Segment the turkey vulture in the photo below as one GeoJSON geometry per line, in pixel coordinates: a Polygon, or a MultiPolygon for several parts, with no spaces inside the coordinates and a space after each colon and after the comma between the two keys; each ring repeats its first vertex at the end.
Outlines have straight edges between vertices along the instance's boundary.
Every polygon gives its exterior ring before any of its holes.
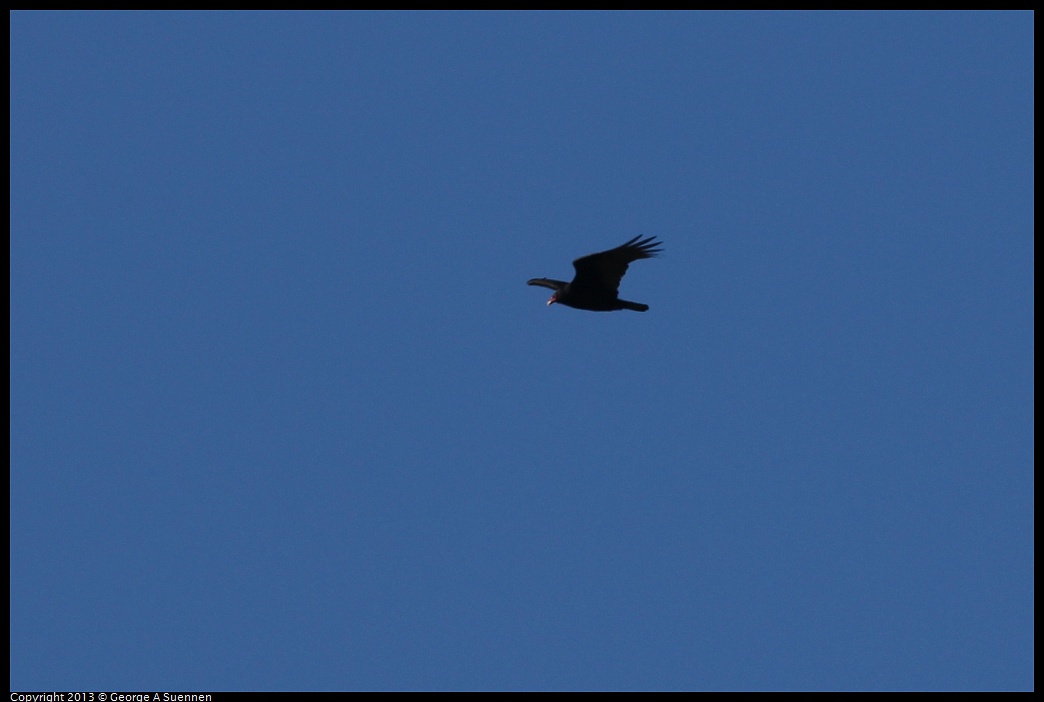
{"type": "Polygon", "coordinates": [[[660,245],[653,236],[643,239],[639,236],[616,248],[576,259],[573,263],[576,273],[571,283],[547,278],[535,278],[527,281],[527,285],[540,286],[555,290],[547,304],[559,303],[578,309],[597,311],[610,311],[626,309],[642,312],[649,310],[648,305],[623,300],[618,298],[618,287],[631,262],[656,256],[661,252],[660,245]]]}

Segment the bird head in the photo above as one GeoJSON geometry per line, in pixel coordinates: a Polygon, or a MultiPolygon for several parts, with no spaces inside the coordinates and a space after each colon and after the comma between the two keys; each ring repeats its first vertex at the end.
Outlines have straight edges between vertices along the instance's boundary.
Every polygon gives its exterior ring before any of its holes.
{"type": "Polygon", "coordinates": [[[558,293],[556,291],[550,298],[547,303],[548,307],[549,306],[557,302],[558,293]]]}

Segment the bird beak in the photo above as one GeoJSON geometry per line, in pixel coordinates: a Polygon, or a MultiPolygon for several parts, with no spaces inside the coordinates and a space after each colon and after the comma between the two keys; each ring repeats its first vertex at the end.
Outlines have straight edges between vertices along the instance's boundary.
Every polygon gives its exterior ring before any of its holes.
{"type": "Polygon", "coordinates": [[[547,306],[549,306],[555,303],[556,301],[556,296],[552,296],[547,302],[547,306]]]}

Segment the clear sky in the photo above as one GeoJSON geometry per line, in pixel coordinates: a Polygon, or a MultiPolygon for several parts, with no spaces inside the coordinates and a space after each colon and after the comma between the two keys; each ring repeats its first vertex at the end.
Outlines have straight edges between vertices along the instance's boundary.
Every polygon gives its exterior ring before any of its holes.
{"type": "Polygon", "coordinates": [[[1033,14],[13,14],[10,18],[11,689],[343,690],[352,689],[1033,689],[1034,89],[1033,14]],[[664,255],[632,264],[620,292],[651,310],[596,313],[544,305],[551,291],[524,285],[529,277],[571,278],[571,260],[642,235],[661,238],[664,255]]]}

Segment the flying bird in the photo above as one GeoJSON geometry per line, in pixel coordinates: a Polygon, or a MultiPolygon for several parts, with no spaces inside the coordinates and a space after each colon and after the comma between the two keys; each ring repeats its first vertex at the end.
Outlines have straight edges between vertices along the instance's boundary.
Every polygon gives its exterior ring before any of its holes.
{"type": "Polygon", "coordinates": [[[642,312],[649,310],[649,305],[618,299],[618,287],[631,262],[654,257],[662,251],[660,242],[655,241],[655,237],[642,238],[638,236],[616,248],[578,258],[573,263],[576,272],[572,281],[568,283],[548,278],[534,278],[527,281],[528,285],[545,287],[555,290],[547,305],[557,303],[578,309],[594,311],[612,311],[626,309],[642,312]]]}

